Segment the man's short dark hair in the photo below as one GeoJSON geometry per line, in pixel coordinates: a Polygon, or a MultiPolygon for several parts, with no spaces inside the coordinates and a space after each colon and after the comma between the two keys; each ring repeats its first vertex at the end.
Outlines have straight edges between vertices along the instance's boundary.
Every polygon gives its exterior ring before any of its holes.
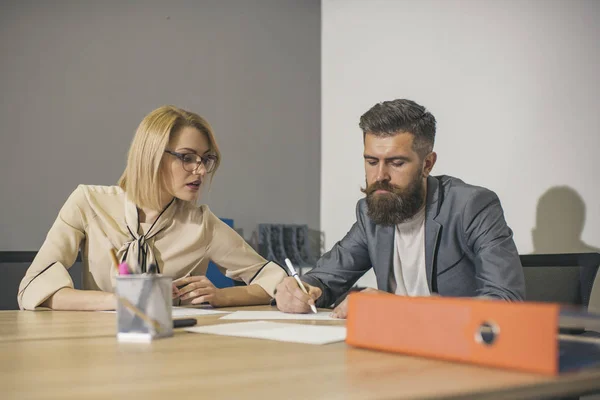
{"type": "Polygon", "coordinates": [[[384,137],[393,136],[400,133],[410,133],[414,135],[414,141],[413,148],[422,158],[433,150],[436,127],[436,121],[434,116],[422,106],[413,101],[405,99],[397,99],[376,104],[369,110],[361,116],[359,125],[365,135],[369,133],[379,137],[384,137]]]}

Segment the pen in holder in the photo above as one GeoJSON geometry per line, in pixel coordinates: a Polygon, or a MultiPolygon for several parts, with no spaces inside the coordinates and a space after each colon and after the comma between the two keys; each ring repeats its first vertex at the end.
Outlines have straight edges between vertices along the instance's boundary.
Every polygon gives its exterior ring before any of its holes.
{"type": "Polygon", "coordinates": [[[171,291],[172,287],[172,279],[158,274],[139,274],[135,275],[121,275],[116,278],[116,291],[118,300],[117,311],[117,336],[120,341],[149,341],[156,338],[172,336],[173,332],[171,291]]]}

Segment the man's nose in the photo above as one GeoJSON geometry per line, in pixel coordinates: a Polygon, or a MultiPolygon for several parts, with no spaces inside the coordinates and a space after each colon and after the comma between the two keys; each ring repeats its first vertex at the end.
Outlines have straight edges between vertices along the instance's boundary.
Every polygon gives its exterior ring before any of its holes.
{"type": "Polygon", "coordinates": [[[388,166],[384,163],[380,163],[377,170],[376,180],[379,182],[386,181],[390,181],[391,178],[390,178],[388,166]]]}

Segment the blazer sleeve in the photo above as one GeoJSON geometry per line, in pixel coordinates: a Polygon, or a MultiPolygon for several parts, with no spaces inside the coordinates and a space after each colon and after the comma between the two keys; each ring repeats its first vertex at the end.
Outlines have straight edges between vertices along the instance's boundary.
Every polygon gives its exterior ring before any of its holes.
{"type": "Polygon", "coordinates": [[[33,310],[60,289],[66,287],[73,288],[73,283],[67,269],[71,267],[75,261],[82,241],[85,237],[84,226],[81,209],[86,200],[82,188],[78,187],[70,196],[62,207],[43,244],[19,285],[18,298],[19,308],[27,310],[33,310]]]}
{"type": "Polygon", "coordinates": [[[476,191],[466,204],[462,220],[467,249],[474,260],[477,285],[477,296],[516,301],[525,299],[525,290],[524,275],[517,249],[513,240],[513,233],[506,223],[500,201],[494,192],[485,189],[476,191]]]}
{"type": "Polygon", "coordinates": [[[206,228],[210,235],[207,251],[208,258],[226,271],[226,276],[232,279],[243,281],[248,285],[256,284],[262,287],[270,296],[274,297],[275,288],[287,275],[284,269],[275,262],[267,261],[254,250],[237,232],[222,221],[206,207],[206,228]]]}
{"type": "Polygon", "coordinates": [[[317,263],[316,267],[301,277],[302,280],[311,285],[319,287],[323,292],[323,296],[315,303],[319,307],[329,307],[341,296],[349,290],[356,282],[361,277],[372,267],[366,239],[364,215],[358,202],[356,209],[357,220],[343,239],[335,244],[331,250],[323,255],[317,263]]]}

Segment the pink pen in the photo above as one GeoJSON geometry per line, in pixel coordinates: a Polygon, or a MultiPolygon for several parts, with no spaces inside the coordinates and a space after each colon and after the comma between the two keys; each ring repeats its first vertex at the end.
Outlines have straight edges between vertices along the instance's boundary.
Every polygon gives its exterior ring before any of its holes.
{"type": "Polygon", "coordinates": [[[130,273],[130,271],[127,263],[126,262],[122,262],[118,267],[119,271],[119,275],[129,275],[130,273]]]}

